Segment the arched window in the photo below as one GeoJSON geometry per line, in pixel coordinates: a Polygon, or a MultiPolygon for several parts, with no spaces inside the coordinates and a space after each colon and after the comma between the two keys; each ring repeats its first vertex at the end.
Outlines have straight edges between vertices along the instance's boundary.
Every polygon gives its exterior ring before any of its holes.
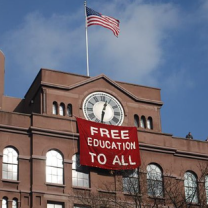
{"type": "Polygon", "coordinates": [[[3,198],[2,201],[2,208],[8,208],[8,199],[7,198],[3,198]]]}
{"type": "Polygon", "coordinates": [[[53,150],[51,150],[47,152],[46,157],[46,182],[51,183],[63,184],[63,158],[61,154],[57,151],[53,150]]]}
{"type": "Polygon", "coordinates": [[[147,167],[147,185],[148,195],[154,197],[163,197],[163,183],[162,172],[160,168],[157,165],[153,164],[149,164],[147,167]]]}
{"type": "Polygon", "coordinates": [[[126,170],[123,175],[123,190],[124,192],[132,195],[132,194],[135,195],[137,193],[139,193],[139,183],[138,170],[136,169],[132,170],[126,170]]]}
{"type": "Polygon", "coordinates": [[[146,128],[146,120],[145,116],[142,116],[140,122],[140,127],[142,128],[146,128]]]}
{"type": "Polygon", "coordinates": [[[54,101],[52,107],[52,113],[53,115],[57,115],[58,113],[57,108],[58,110],[58,106],[57,102],[54,101]]]}
{"type": "Polygon", "coordinates": [[[18,178],[18,154],[15,149],[11,147],[8,147],[3,150],[3,157],[2,178],[5,179],[17,180],[18,178]]]}
{"type": "Polygon", "coordinates": [[[17,199],[13,199],[12,202],[12,208],[18,208],[18,200],[17,199]]]}
{"type": "Polygon", "coordinates": [[[198,194],[197,179],[195,175],[191,172],[187,171],[184,175],[184,184],[185,192],[186,202],[193,203],[198,203],[198,194]]]}
{"type": "Polygon", "coordinates": [[[61,103],[59,107],[59,115],[64,116],[65,114],[65,107],[64,103],[61,103]]]}
{"type": "Polygon", "coordinates": [[[153,129],[153,124],[152,117],[148,117],[147,122],[147,128],[149,129],[153,129]]]}
{"type": "Polygon", "coordinates": [[[137,127],[139,127],[139,117],[136,113],[134,116],[134,125],[137,127]]]}
{"type": "Polygon", "coordinates": [[[89,187],[89,171],[87,167],[86,166],[82,166],[80,165],[79,154],[75,154],[74,156],[73,154],[72,161],[73,161],[72,166],[72,185],[74,186],[85,187],[89,187]]]}
{"type": "Polygon", "coordinates": [[[73,113],[72,115],[72,104],[68,104],[67,109],[67,115],[70,117],[72,117],[73,113]]]}
{"type": "Polygon", "coordinates": [[[206,193],[207,205],[208,203],[208,175],[206,175],[205,178],[205,189],[206,193]]]}

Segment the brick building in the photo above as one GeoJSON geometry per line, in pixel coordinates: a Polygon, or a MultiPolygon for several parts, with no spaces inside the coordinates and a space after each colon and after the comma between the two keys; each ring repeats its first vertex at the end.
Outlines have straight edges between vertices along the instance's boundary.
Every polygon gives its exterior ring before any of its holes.
{"type": "Polygon", "coordinates": [[[207,204],[206,200],[208,192],[206,170],[206,162],[208,158],[208,143],[191,139],[173,137],[173,135],[162,132],[160,110],[163,104],[160,95],[160,89],[115,81],[102,74],[95,77],[91,77],[46,69],[41,69],[26,93],[24,99],[4,96],[4,55],[0,51],[0,175],[0,202],[3,208],[44,208],[113,207],[139,207],[154,204],[164,207],[177,207],[169,197],[170,191],[166,186],[171,182],[181,195],[177,200],[184,198],[186,204],[201,206],[207,204]],[[88,111],[84,112],[83,107],[86,103],[86,98],[90,96],[99,98],[99,92],[116,100],[123,113],[123,118],[120,113],[115,114],[115,118],[108,118],[107,122],[127,126],[137,126],[142,164],[138,170],[119,172],[81,166],[79,162],[79,136],[75,116],[96,121],[97,116],[88,111]]]}

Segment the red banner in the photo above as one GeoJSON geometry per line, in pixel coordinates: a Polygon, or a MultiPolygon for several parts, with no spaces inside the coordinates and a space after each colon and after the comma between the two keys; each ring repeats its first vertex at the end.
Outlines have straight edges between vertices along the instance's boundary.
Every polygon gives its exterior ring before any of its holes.
{"type": "Polygon", "coordinates": [[[139,149],[139,145],[137,135],[137,127],[129,127],[108,125],[89,121],[79,118],[77,118],[78,125],[80,137],[80,164],[83,165],[97,167],[105,169],[119,170],[124,169],[134,169],[139,167],[141,163],[139,149]]]}

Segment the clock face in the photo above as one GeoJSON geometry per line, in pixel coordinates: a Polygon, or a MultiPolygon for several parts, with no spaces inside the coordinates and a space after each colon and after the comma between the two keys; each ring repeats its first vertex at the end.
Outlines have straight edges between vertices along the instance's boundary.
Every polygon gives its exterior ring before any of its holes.
{"type": "Polygon", "coordinates": [[[102,92],[94,92],[86,97],[83,103],[83,110],[85,118],[92,121],[97,122],[113,125],[120,125],[123,123],[124,117],[124,112],[122,107],[118,100],[114,97],[109,94],[102,92]]]}

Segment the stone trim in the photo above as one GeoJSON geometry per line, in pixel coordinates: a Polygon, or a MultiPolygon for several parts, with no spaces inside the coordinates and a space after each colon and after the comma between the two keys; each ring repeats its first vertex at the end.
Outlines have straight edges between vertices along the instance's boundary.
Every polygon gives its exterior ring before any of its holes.
{"type": "Polygon", "coordinates": [[[13,183],[19,184],[21,182],[18,180],[14,180],[6,179],[2,179],[2,182],[13,183]]]}
{"type": "Polygon", "coordinates": [[[63,188],[67,186],[63,184],[54,183],[51,183],[45,182],[46,187],[47,186],[52,186],[59,187],[63,188]]]}

